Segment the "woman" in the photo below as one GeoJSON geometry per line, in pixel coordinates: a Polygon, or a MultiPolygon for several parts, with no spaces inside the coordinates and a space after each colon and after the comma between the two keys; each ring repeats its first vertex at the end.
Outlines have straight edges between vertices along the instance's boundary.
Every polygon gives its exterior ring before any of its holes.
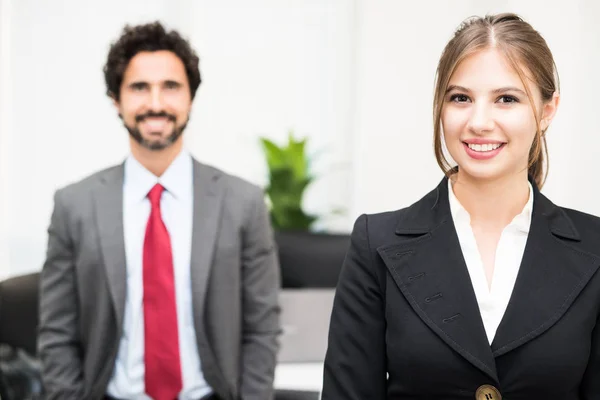
{"type": "Polygon", "coordinates": [[[436,158],[446,175],[438,187],[410,207],[398,211],[359,217],[354,227],[350,247],[339,280],[332,316],[324,372],[323,400],[415,399],[600,399],[600,257],[600,218],[558,207],[539,192],[545,177],[545,133],[559,105],[558,82],[552,55],[543,38],[527,23],[512,13],[468,20],[461,26],[446,47],[438,65],[434,106],[434,138],[436,158]],[[453,169],[444,156],[442,140],[456,165],[453,169]]]}

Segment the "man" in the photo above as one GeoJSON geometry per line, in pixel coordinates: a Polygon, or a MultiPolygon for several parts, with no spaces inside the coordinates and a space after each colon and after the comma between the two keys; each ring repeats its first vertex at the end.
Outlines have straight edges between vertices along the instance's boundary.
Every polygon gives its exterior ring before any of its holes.
{"type": "Polygon", "coordinates": [[[123,164],[104,170],[56,192],[49,230],[47,257],[41,275],[39,345],[46,399],[124,399],[183,400],[200,399],[271,399],[279,330],[278,300],[279,278],[277,258],[263,194],[259,188],[194,160],[182,147],[182,136],[200,80],[197,57],[189,44],[174,31],[168,32],[158,23],[125,28],[121,37],[112,45],[104,70],[107,89],[130,136],[131,154],[123,164]]]}

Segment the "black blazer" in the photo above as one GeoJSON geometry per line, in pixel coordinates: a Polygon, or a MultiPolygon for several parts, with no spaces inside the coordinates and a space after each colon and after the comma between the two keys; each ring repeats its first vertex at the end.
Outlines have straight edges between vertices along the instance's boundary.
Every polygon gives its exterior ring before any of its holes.
{"type": "Polygon", "coordinates": [[[443,179],[438,187],[412,206],[398,211],[359,217],[355,224],[349,249],[339,279],[332,315],[324,371],[323,400],[436,399],[482,399],[499,398],[492,390],[476,393],[482,385],[493,385],[505,400],[536,399],[581,400],[600,399],[600,272],[600,218],[556,206],[534,187],[534,201],[531,226],[522,262],[510,301],[491,346],[487,338],[449,208],[447,180],[443,179]]]}

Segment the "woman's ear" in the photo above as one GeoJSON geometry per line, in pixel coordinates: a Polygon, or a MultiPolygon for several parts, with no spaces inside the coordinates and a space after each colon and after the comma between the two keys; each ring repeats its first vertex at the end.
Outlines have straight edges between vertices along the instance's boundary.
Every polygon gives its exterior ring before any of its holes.
{"type": "Polygon", "coordinates": [[[557,111],[560,101],[560,95],[555,91],[551,99],[543,105],[542,113],[542,117],[540,123],[540,127],[543,133],[547,130],[555,115],[557,111]]]}

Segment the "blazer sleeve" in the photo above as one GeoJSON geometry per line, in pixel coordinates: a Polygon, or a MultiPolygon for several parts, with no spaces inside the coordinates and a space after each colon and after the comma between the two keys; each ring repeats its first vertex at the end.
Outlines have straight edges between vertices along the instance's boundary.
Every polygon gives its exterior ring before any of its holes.
{"type": "Polygon", "coordinates": [[[68,232],[67,224],[68,210],[57,191],[54,197],[54,207],[48,232],[48,240],[46,258],[40,276],[40,291],[38,341],[38,348],[41,364],[41,372],[45,395],[44,399],[51,400],[83,398],[83,380],[80,339],[78,327],[79,321],[73,243],[68,232]]]}
{"type": "Polygon", "coordinates": [[[600,317],[599,317],[593,332],[592,343],[588,364],[582,383],[580,396],[582,400],[600,399],[600,317]]]}
{"type": "Polygon", "coordinates": [[[242,335],[241,400],[267,400],[273,398],[273,386],[277,352],[279,347],[278,337],[281,332],[279,317],[280,312],[278,299],[279,289],[279,265],[271,225],[262,190],[257,189],[253,198],[251,215],[243,235],[242,272],[243,314],[242,335]]]}
{"type": "Polygon", "coordinates": [[[382,400],[386,398],[386,359],[385,336],[385,297],[381,290],[380,282],[376,273],[369,242],[368,218],[365,214],[356,220],[351,237],[350,246],[341,270],[336,290],[329,331],[328,346],[325,359],[322,396],[322,400],[382,400]]]}

